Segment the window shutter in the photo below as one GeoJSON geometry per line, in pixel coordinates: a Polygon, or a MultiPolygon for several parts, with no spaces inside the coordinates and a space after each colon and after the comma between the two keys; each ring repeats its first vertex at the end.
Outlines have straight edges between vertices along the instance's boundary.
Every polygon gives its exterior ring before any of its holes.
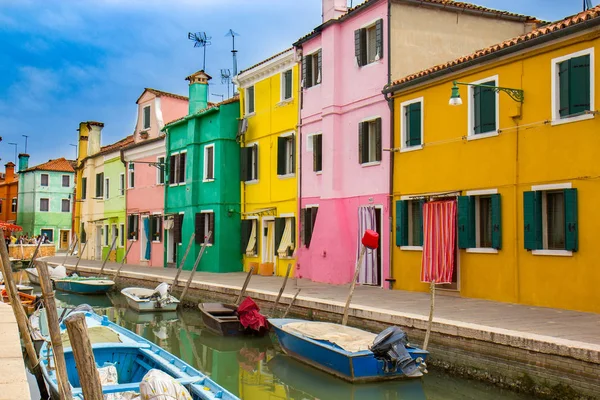
{"type": "Polygon", "coordinates": [[[376,140],[376,161],[381,161],[382,157],[382,120],[383,119],[379,118],[375,121],[376,132],[375,130],[376,140]]]}
{"type": "Polygon", "coordinates": [[[361,46],[362,42],[361,37],[361,29],[357,29],[359,30],[355,30],[354,34],[355,42],[355,55],[358,67],[359,66],[360,67],[363,65],[362,60],[362,55],[361,46]]]}
{"type": "Polygon", "coordinates": [[[176,173],[175,169],[176,157],[178,156],[172,155],[169,158],[169,171],[168,169],[169,182],[170,184],[174,184],[175,182],[175,173],[176,173]]]}
{"type": "Polygon", "coordinates": [[[208,223],[209,232],[211,232],[211,236],[209,240],[209,244],[214,244],[216,235],[215,228],[215,215],[214,213],[210,213],[206,215],[209,219],[209,225],[208,223]]]}
{"type": "Polygon", "coordinates": [[[173,225],[174,233],[174,242],[177,243],[181,243],[182,241],[182,229],[183,219],[184,215],[178,214],[174,216],[174,227],[173,225]]]}
{"type": "Polygon", "coordinates": [[[491,194],[491,202],[492,214],[491,218],[492,230],[492,248],[500,250],[502,247],[502,227],[501,214],[502,216],[501,207],[501,198],[500,194],[491,194]]]}
{"type": "Polygon", "coordinates": [[[304,239],[304,243],[307,249],[308,248],[309,248],[311,240],[312,234],[312,227],[313,229],[312,220],[312,213],[317,209],[313,208],[306,208],[305,211],[305,218],[304,239]]]}
{"type": "Polygon", "coordinates": [[[313,146],[313,171],[319,171],[318,159],[319,157],[317,145],[318,145],[318,141],[317,137],[320,135],[313,135],[311,138],[313,146]]]}
{"type": "Polygon", "coordinates": [[[317,215],[319,209],[318,207],[314,207],[311,209],[310,222],[311,229],[310,234],[310,238],[309,243],[312,239],[312,236],[314,231],[317,215]]]}
{"type": "Polygon", "coordinates": [[[284,73],[284,99],[288,99],[292,97],[292,70],[289,70],[284,73]]]}
{"type": "Polygon", "coordinates": [[[202,244],[204,241],[204,222],[205,214],[203,213],[196,213],[195,216],[195,240],[196,244],[202,244]]]}
{"type": "Polygon", "coordinates": [[[317,81],[314,83],[318,84],[321,83],[322,77],[322,50],[321,48],[318,52],[317,67],[317,81]]]}
{"type": "Polygon", "coordinates": [[[400,200],[396,202],[396,246],[408,246],[408,201],[400,200]]]}
{"type": "Polygon", "coordinates": [[[87,191],[87,178],[84,177],[85,178],[82,178],[81,196],[81,199],[86,199],[87,191]]]}
{"type": "Polygon", "coordinates": [[[421,145],[421,113],[422,111],[421,102],[416,103],[408,105],[408,141],[407,146],[416,146],[421,145]]]}
{"type": "Polygon", "coordinates": [[[378,55],[380,60],[384,55],[383,40],[383,19],[379,19],[376,23],[376,52],[378,55]]]}
{"type": "Polygon", "coordinates": [[[569,92],[570,84],[569,86],[570,80],[569,76],[570,68],[570,59],[559,64],[559,113],[560,117],[567,117],[570,113],[570,96],[569,92]]]}
{"type": "Polygon", "coordinates": [[[564,189],[565,209],[565,250],[574,251],[574,252],[578,251],[578,204],[577,189],[564,189]]]}
{"type": "Polygon", "coordinates": [[[300,240],[300,244],[306,244],[305,231],[306,212],[306,208],[301,208],[300,211],[300,233],[299,238],[300,240]]]}
{"type": "Polygon", "coordinates": [[[248,171],[252,171],[254,173],[249,177],[253,179],[258,179],[258,145],[254,144],[251,149],[249,155],[250,153],[250,156],[248,160],[248,171]],[[253,165],[252,160],[252,155],[254,155],[254,158],[255,162],[253,165]]]}
{"type": "Polygon", "coordinates": [[[178,182],[181,183],[185,183],[186,179],[185,176],[186,176],[185,172],[186,170],[186,157],[187,153],[181,153],[179,156],[179,178],[178,182]]]}
{"type": "Polygon", "coordinates": [[[458,247],[461,249],[473,248],[476,246],[475,239],[475,225],[474,221],[475,207],[475,199],[471,196],[458,196],[458,247]]]}
{"type": "Polygon", "coordinates": [[[302,78],[303,88],[307,88],[311,86],[308,81],[309,77],[308,68],[309,63],[310,65],[310,60],[309,56],[304,56],[302,59],[302,78]]]}
{"type": "Polygon", "coordinates": [[[291,221],[291,239],[294,246],[294,248],[297,242],[296,239],[296,221],[295,217],[290,217],[291,221]]]}
{"type": "Polygon", "coordinates": [[[288,141],[289,139],[292,143],[292,166],[291,172],[294,173],[296,172],[296,142],[295,135],[291,135],[291,137],[288,137],[288,141]]]}
{"type": "Polygon", "coordinates": [[[100,190],[101,192],[102,181],[100,178],[100,174],[96,174],[95,194],[95,196],[96,198],[101,197],[100,190]]]}
{"type": "MultiPolygon", "coordinates": [[[[491,132],[496,130],[496,94],[494,89],[482,87],[480,93],[480,133],[491,132]]],[[[495,81],[491,81],[483,84],[489,86],[495,86],[495,81]]]]}
{"type": "Polygon", "coordinates": [[[474,103],[473,112],[473,129],[475,134],[481,133],[481,87],[474,86],[473,89],[473,105],[474,103]]]}
{"type": "Polygon", "coordinates": [[[420,219],[419,223],[420,225],[419,236],[418,241],[418,245],[423,246],[424,240],[424,226],[423,209],[426,201],[424,199],[420,199],[422,200],[419,200],[419,204],[420,212],[419,211],[420,219]]]}
{"type": "Polygon", "coordinates": [[[288,140],[284,137],[278,137],[277,142],[278,143],[277,150],[277,175],[285,175],[286,171],[286,140],[288,140]]]}
{"type": "Polygon", "coordinates": [[[249,157],[251,160],[251,155],[252,147],[242,147],[240,150],[240,179],[242,182],[250,180],[249,171],[249,157]]]}
{"type": "Polygon", "coordinates": [[[358,141],[359,163],[362,164],[368,162],[368,145],[365,139],[368,139],[367,123],[361,121],[358,126],[359,128],[358,141]]]}
{"type": "Polygon", "coordinates": [[[241,233],[240,237],[241,239],[241,254],[245,254],[248,244],[251,233],[254,220],[248,219],[244,219],[246,220],[241,220],[241,233]]]}
{"type": "Polygon", "coordinates": [[[577,57],[569,60],[569,75],[570,79],[569,86],[569,93],[570,115],[582,113],[590,109],[590,56],[588,55],[577,57]]]}
{"type": "Polygon", "coordinates": [[[542,200],[542,192],[530,191],[528,192],[524,192],[523,197],[524,239],[524,247],[528,250],[536,250],[542,248],[542,215],[541,210],[542,200]]]}
{"type": "Polygon", "coordinates": [[[275,238],[274,255],[278,255],[277,251],[281,242],[281,241],[285,227],[285,218],[275,218],[275,238]]]}

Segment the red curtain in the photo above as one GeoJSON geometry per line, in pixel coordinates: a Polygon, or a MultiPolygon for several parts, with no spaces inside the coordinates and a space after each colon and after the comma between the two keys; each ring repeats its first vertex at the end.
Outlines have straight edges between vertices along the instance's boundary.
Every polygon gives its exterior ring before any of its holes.
{"type": "Polygon", "coordinates": [[[452,277],[454,269],[456,245],[456,225],[457,205],[455,200],[449,201],[438,201],[425,203],[423,209],[423,234],[424,240],[423,244],[422,261],[421,282],[452,283],[452,277]]]}

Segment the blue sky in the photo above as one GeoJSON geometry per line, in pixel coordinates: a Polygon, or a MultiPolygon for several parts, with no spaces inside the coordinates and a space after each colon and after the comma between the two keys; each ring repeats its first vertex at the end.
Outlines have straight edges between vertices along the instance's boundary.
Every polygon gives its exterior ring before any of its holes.
{"type": "MultiPolygon", "coordinates": [[[[224,35],[231,28],[240,34],[236,41],[239,68],[243,69],[285,48],[321,22],[321,0],[11,0],[0,0],[0,137],[0,165],[14,159],[14,147],[9,142],[17,143],[19,153],[24,151],[25,135],[29,136],[27,152],[31,155],[30,166],[58,157],[74,158],[78,124],[82,120],[104,121],[103,144],[111,143],[132,133],[136,116],[136,100],[146,86],[187,96],[186,76],[202,67],[202,51],[186,38],[189,31],[206,31],[212,38],[212,45],[207,48],[207,72],[214,77],[211,93],[226,95],[228,90],[219,80],[220,68],[231,68],[231,39],[224,35]]],[[[517,12],[548,20],[555,20],[581,11],[582,0],[475,0],[480,5],[517,12]]],[[[212,101],[221,100],[215,96],[212,101]]]]}

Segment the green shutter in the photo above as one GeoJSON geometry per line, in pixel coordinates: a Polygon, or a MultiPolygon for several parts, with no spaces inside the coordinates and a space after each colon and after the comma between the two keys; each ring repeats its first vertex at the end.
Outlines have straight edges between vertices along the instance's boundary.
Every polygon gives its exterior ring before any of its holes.
{"type": "Polygon", "coordinates": [[[421,145],[421,111],[422,113],[421,101],[416,103],[411,104],[407,107],[408,121],[407,147],[421,145]]]}
{"type": "Polygon", "coordinates": [[[286,175],[286,150],[285,152],[286,147],[286,143],[287,137],[278,137],[277,142],[277,175],[286,175]]]}
{"type": "Polygon", "coordinates": [[[477,134],[481,133],[481,88],[477,86],[473,86],[473,134],[477,134]]]}
{"type": "Polygon", "coordinates": [[[294,249],[296,246],[296,221],[295,217],[290,217],[291,221],[291,238],[293,245],[294,243],[294,249]]]}
{"type": "MultiPolygon", "coordinates": [[[[480,131],[477,133],[484,133],[496,131],[496,94],[494,89],[482,87],[480,93],[480,131]]],[[[485,86],[495,86],[495,81],[491,81],[481,84],[485,86]]]]}
{"type": "Polygon", "coordinates": [[[361,29],[357,29],[359,30],[355,30],[354,34],[355,44],[355,56],[357,63],[357,64],[360,68],[363,65],[362,60],[362,56],[361,47],[362,43],[361,36],[361,29]]]}
{"type": "Polygon", "coordinates": [[[569,95],[570,115],[580,114],[590,109],[590,55],[580,56],[569,60],[569,95]]]}
{"type": "Polygon", "coordinates": [[[375,154],[376,158],[375,161],[381,161],[382,157],[382,119],[378,117],[375,121],[375,125],[376,145],[376,150],[375,154]]]}
{"type": "Polygon", "coordinates": [[[524,192],[523,197],[524,239],[524,248],[528,250],[535,250],[543,248],[542,237],[542,200],[542,193],[537,191],[530,191],[528,192],[524,192]]]}
{"type": "Polygon", "coordinates": [[[458,196],[458,248],[463,249],[472,248],[476,247],[475,234],[475,199],[471,196],[458,196]]]}
{"type": "Polygon", "coordinates": [[[81,195],[81,199],[86,199],[87,195],[87,179],[88,178],[84,177],[82,179],[81,195]]]}
{"type": "Polygon", "coordinates": [[[248,159],[251,158],[251,152],[252,148],[248,147],[242,147],[240,150],[240,179],[242,182],[250,180],[249,179],[249,170],[248,166],[249,162],[248,159]]]}
{"type": "Polygon", "coordinates": [[[300,245],[302,244],[306,244],[306,232],[305,228],[306,224],[306,209],[301,207],[300,212],[300,234],[299,232],[300,245]]]}
{"type": "Polygon", "coordinates": [[[310,87],[308,83],[308,72],[309,56],[304,56],[302,59],[302,83],[304,88],[310,87]]]}
{"type": "Polygon", "coordinates": [[[285,91],[284,96],[285,99],[288,99],[292,97],[292,93],[293,87],[292,82],[292,70],[289,70],[284,73],[284,81],[285,85],[284,90],[285,91]]]}
{"type": "Polygon", "coordinates": [[[292,141],[292,166],[291,173],[295,173],[296,171],[296,143],[295,134],[288,137],[289,138],[287,139],[292,141]]]}
{"type": "Polygon", "coordinates": [[[578,251],[578,204],[577,189],[564,189],[565,209],[565,250],[574,251],[578,251]]]}
{"type": "Polygon", "coordinates": [[[196,213],[195,216],[195,243],[198,244],[202,244],[204,241],[204,229],[206,213],[196,213]]]}
{"type": "Polygon", "coordinates": [[[491,216],[492,232],[492,247],[498,250],[502,248],[502,239],[501,202],[501,198],[500,194],[493,194],[491,196],[492,218],[491,216]]]}
{"type": "Polygon", "coordinates": [[[383,19],[379,19],[376,23],[376,53],[379,55],[379,59],[382,59],[384,55],[383,40],[383,19]]]}
{"type": "Polygon", "coordinates": [[[245,254],[248,244],[251,233],[254,220],[250,219],[245,219],[247,220],[241,220],[241,236],[240,234],[241,242],[241,254],[245,254]]]}
{"type": "Polygon", "coordinates": [[[396,202],[396,246],[408,246],[408,201],[400,200],[396,202]]]}
{"type": "Polygon", "coordinates": [[[568,60],[558,64],[559,70],[559,114],[561,118],[570,115],[570,103],[569,86],[570,77],[569,79],[570,64],[569,60],[568,60]]]}
{"type": "Polygon", "coordinates": [[[282,239],[283,233],[285,229],[285,218],[275,218],[274,224],[275,232],[275,240],[274,253],[277,257],[278,253],[278,249],[282,239]]]}
{"type": "Polygon", "coordinates": [[[420,218],[419,225],[420,227],[419,232],[419,236],[417,244],[419,246],[423,246],[424,240],[424,231],[423,227],[424,225],[423,220],[424,222],[423,213],[423,209],[426,201],[424,199],[420,199],[422,200],[419,200],[419,212],[420,218]]]}

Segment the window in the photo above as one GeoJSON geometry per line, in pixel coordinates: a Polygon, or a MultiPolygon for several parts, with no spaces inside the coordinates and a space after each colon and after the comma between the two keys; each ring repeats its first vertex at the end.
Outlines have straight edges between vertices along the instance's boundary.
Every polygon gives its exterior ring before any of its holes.
{"type": "Polygon", "coordinates": [[[43,186],[47,187],[49,184],[49,175],[47,174],[41,174],[41,186],[43,186]]]}
{"type": "Polygon", "coordinates": [[[281,258],[287,258],[292,257],[295,247],[295,217],[280,217],[275,219],[275,255],[281,258]]]}
{"type": "Polygon", "coordinates": [[[120,223],[119,230],[120,246],[123,247],[125,246],[125,225],[120,223]]]}
{"type": "Polygon", "coordinates": [[[149,129],[150,127],[151,107],[149,106],[145,106],[143,110],[143,129],[149,129]]]}
{"type": "Polygon", "coordinates": [[[138,224],[139,216],[136,214],[129,214],[128,217],[127,223],[128,235],[127,235],[129,240],[137,240],[138,236],[138,224]]]}
{"type": "Polygon", "coordinates": [[[102,198],[103,196],[104,175],[104,173],[98,173],[100,174],[96,174],[96,188],[95,197],[98,198],[102,198]]]}
{"type": "Polygon", "coordinates": [[[587,49],[582,51],[552,60],[553,76],[552,75],[553,95],[553,104],[552,115],[553,121],[560,120],[572,120],[572,118],[579,117],[578,119],[594,117],[591,115],[585,115],[586,111],[594,110],[594,97],[593,76],[590,71],[594,71],[594,49],[587,49]]]}
{"type": "Polygon", "coordinates": [[[82,178],[81,191],[81,199],[83,200],[87,198],[87,178],[85,177],[82,178]]]}
{"type": "Polygon", "coordinates": [[[257,238],[258,228],[258,219],[246,219],[241,221],[241,253],[249,257],[253,257],[257,256],[258,252],[258,242],[257,238]]]}
{"type": "Polygon", "coordinates": [[[169,183],[172,185],[180,184],[184,184],[186,179],[185,169],[186,165],[186,152],[180,152],[182,153],[171,154],[169,161],[169,183]]]}
{"type": "Polygon", "coordinates": [[[17,211],[17,198],[13,198],[12,200],[11,207],[11,211],[12,213],[16,213],[17,211]]]}
{"type": "Polygon", "coordinates": [[[578,251],[578,230],[577,189],[568,188],[564,189],[536,190],[524,193],[524,235],[525,249],[531,250],[572,251],[578,251]]]}
{"type": "Polygon", "coordinates": [[[116,224],[112,224],[111,227],[111,233],[114,241],[114,238],[118,238],[118,231],[117,226],[116,224]]]}
{"type": "Polygon", "coordinates": [[[61,211],[64,212],[70,212],[70,203],[71,203],[69,199],[62,199],[61,202],[61,211]]]}
{"type": "Polygon", "coordinates": [[[85,223],[82,222],[81,224],[80,233],[80,240],[82,244],[86,243],[87,241],[87,237],[85,229],[85,223]]]}
{"type": "Polygon", "coordinates": [[[62,187],[70,187],[70,176],[68,175],[62,175],[62,187]]]}
{"type": "Polygon", "coordinates": [[[120,174],[119,187],[119,193],[120,195],[124,195],[125,193],[125,174],[123,173],[120,174]]]}
{"type": "Polygon", "coordinates": [[[498,101],[498,93],[491,87],[498,86],[498,77],[484,79],[483,81],[473,82],[474,86],[469,86],[469,95],[471,100],[469,103],[469,112],[470,116],[469,125],[469,136],[474,136],[487,133],[497,133],[498,101]]]}
{"type": "Polygon", "coordinates": [[[258,180],[258,144],[253,144],[246,147],[241,148],[240,173],[241,181],[247,182],[254,181],[258,180]]]}
{"type": "Polygon", "coordinates": [[[378,119],[359,123],[359,163],[362,164],[381,161],[382,155],[382,151],[381,118],[376,118],[378,119]]]}
{"type": "Polygon", "coordinates": [[[204,172],[203,179],[206,183],[206,181],[212,181],[215,179],[214,174],[214,166],[215,162],[214,157],[214,145],[208,145],[204,147],[204,172]]]}
{"type": "Polygon", "coordinates": [[[292,133],[292,135],[278,137],[277,171],[277,175],[281,176],[290,175],[295,173],[295,137],[292,133]]]}
{"type": "Polygon", "coordinates": [[[396,202],[396,245],[400,247],[423,247],[423,210],[424,200],[401,200],[396,202]]]}
{"type": "Polygon", "coordinates": [[[162,238],[162,216],[160,215],[151,215],[150,218],[151,229],[151,233],[152,241],[157,242],[161,242],[162,238]]]}
{"type": "Polygon", "coordinates": [[[135,167],[134,163],[130,162],[128,165],[128,188],[134,188],[135,186],[135,167]]]}
{"type": "Polygon", "coordinates": [[[110,178],[106,178],[105,181],[105,188],[104,193],[105,199],[109,199],[110,195],[110,178]]]}
{"type": "Polygon", "coordinates": [[[402,113],[401,118],[401,149],[415,149],[422,148],[423,142],[423,98],[420,98],[408,101],[401,104],[402,113]]]}
{"type": "Polygon", "coordinates": [[[49,199],[47,198],[41,198],[40,201],[40,211],[44,212],[48,212],[49,210],[49,199]]]}
{"type": "Polygon", "coordinates": [[[209,233],[212,233],[208,241],[209,244],[214,244],[215,230],[215,222],[214,213],[211,211],[204,211],[196,214],[195,229],[195,240],[197,244],[204,243],[205,237],[207,237],[209,233]]]}
{"type": "Polygon", "coordinates": [[[383,56],[383,20],[379,19],[376,23],[368,27],[359,29],[355,31],[355,55],[357,63],[359,67],[369,64],[381,59],[383,56]]]}
{"type": "Polygon", "coordinates": [[[108,225],[104,225],[103,229],[104,245],[107,246],[109,245],[109,234],[108,225]]]}
{"type": "Polygon", "coordinates": [[[251,86],[246,89],[246,114],[253,114],[255,111],[255,90],[254,86],[251,86]]]}
{"type": "Polygon", "coordinates": [[[501,196],[494,190],[489,191],[480,191],[468,192],[466,196],[459,196],[458,201],[458,247],[462,249],[493,249],[497,250],[501,249],[502,245],[501,214],[501,196]]]}
{"type": "Polygon", "coordinates": [[[281,74],[281,101],[283,101],[291,99],[293,95],[292,93],[293,89],[293,74],[291,69],[286,71],[281,74]]]}
{"type": "Polygon", "coordinates": [[[311,54],[305,56],[302,61],[303,85],[306,89],[316,85],[321,83],[322,57],[322,51],[320,48],[319,50],[311,54]]]}
{"type": "Polygon", "coordinates": [[[315,223],[318,211],[318,206],[307,206],[301,210],[300,218],[301,224],[300,228],[301,230],[300,235],[302,242],[306,248],[309,248],[312,237],[314,230],[315,223]]]}
{"type": "Polygon", "coordinates": [[[162,186],[165,182],[165,157],[158,157],[157,160],[157,165],[158,163],[157,170],[157,184],[162,186]]]}
{"type": "Polygon", "coordinates": [[[322,172],[322,134],[315,134],[311,136],[312,143],[313,159],[313,171],[318,172],[322,172]]]}

